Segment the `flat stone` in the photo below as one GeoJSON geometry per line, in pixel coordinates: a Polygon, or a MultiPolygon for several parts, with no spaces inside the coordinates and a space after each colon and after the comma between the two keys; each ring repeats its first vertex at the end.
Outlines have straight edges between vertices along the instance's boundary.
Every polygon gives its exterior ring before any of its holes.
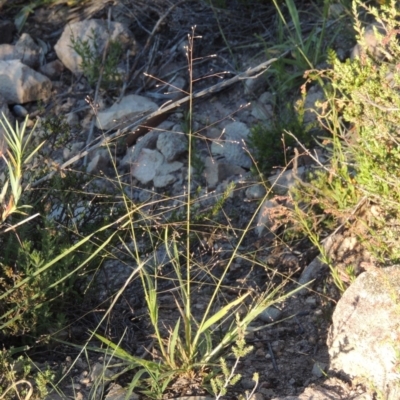
{"type": "Polygon", "coordinates": [[[158,168],[164,163],[164,156],[156,150],[146,149],[142,149],[137,161],[132,168],[132,175],[137,179],[143,184],[146,184],[152,181],[157,175],[158,168]]]}

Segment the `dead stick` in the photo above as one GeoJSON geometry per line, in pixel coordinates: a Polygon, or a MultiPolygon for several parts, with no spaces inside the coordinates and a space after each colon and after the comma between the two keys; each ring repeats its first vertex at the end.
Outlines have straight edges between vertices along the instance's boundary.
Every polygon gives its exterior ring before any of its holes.
{"type": "MultiPolygon", "coordinates": [[[[140,136],[143,131],[143,127],[148,130],[157,126],[149,123],[159,121],[169,112],[184,104],[190,100],[191,96],[190,95],[176,101],[171,104],[160,109],[141,118],[125,128],[119,130],[113,134],[106,136],[115,129],[112,129],[104,133],[103,139],[98,143],[82,151],[72,158],[61,165],[57,170],[62,170],[84,157],[90,152],[100,147],[105,146],[112,141],[120,137],[129,132],[131,132],[127,138],[127,143],[134,143],[140,136]]],[[[254,77],[261,72],[265,72],[270,66],[272,63],[285,56],[291,51],[289,50],[280,55],[278,58],[271,59],[241,73],[230,79],[229,79],[193,94],[191,98],[196,99],[212,93],[216,93],[242,80],[254,77]]],[[[51,178],[58,171],[53,171],[42,178],[32,183],[31,187],[37,187],[38,185],[51,178]]]]}

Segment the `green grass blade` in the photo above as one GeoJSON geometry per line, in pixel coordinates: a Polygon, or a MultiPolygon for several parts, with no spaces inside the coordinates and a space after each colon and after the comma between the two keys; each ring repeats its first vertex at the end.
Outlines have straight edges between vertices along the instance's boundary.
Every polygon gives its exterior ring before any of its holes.
{"type": "Polygon", "coordinates": [[[214,324],[215,324],[225,317],[232,308],[242,303],[247,296],[251,293],[249,292],[248,292],[237,299],[226,305],[216,313],[213,315],[200,326],[198,330],[198,334],[200,334],[207,330],[209,328],[214,324]]]}

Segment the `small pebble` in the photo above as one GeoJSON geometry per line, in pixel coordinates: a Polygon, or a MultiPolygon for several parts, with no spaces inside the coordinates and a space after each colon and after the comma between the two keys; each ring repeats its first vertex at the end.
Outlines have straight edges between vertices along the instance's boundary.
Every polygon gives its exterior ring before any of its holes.
{"type": "Polygon", "coordinates": [[[314,363],[312,371],[312,374],[318,378],[320,378],[324,376],[325,375],[325,371],[327,367],[327,365],[326,363],[318,362],[318,361],[314,363]]]}
{"type": "Polygon", "coordinates": [[[23,106],[19,105],[14,105],[12,109],[13,112],[16,117],[26,117],[28,115],[28,111],[23,106]]]}

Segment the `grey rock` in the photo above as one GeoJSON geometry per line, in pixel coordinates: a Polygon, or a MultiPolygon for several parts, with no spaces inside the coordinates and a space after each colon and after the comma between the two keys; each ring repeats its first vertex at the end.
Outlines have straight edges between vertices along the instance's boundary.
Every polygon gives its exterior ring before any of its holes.
{"type": "Polygon", "coordinates": [[[21,56],[20,60],[23,63],[33,68],[39,67],[44,56],[42,48],[37,44],[35,42],[29,34],[23,33],[15,44],[15,48],[21,56]]]}
{"type": "Polygon", "coordinates": [[[296,183],[296,179],[301,179],[304,175],[305,171],[305,167],[299,167],[295,170],[291,169],[278,174],[272,176],[268,178],[268,180],[272,187],[275,193],[281,195],[285,195],[296,183]]]}
{"type": "Polygon", "coordinates": [[[264,232],[266,227],[268,231],[272,229],[274,225],[274,221],[271,217],[278,208],[283,207],[275,200],[271,199],[266,199],[263,203],[259,211],[257,216],[256,231],[257,234],[260,238],[264,232]]]}
{"type": "Polygon", "coordinates": [[[213,155],[220,155],[224,157],[227,163],[239,166],[248,169],[253,165],[250,157],[246,151],[246,145],[250,132],[246,125],[240,122],[233,122],[225,127],[224,133],[222,137],[214,140],[211,146],[211,151],[213,155]]]}
{"type": "Polygon", "coordinates": [[[75,156],[76,155],[84,148],[85,144],[84,142],[75,142],[69,147],[65,147],[63,150],[63,159],[66,160],[67,160],[75,156]]]}
{"type": "Polygon", "coordinates": [[[98,112],[96,123],[97,128],[104,130],[108,130],[114,128],[122,128],[132,122],[133,119],[144,113],[157,110],[158,106],[153,102],[145,97],[136,95],[127,95],[118,103],[113,104],[110,108],[98,112]]]}
{"type": "MultiPolygon", "coordinates": [[[[300,285],[308,285],[314,280],[326,269],[326,265],[321,261],[319,256],[318,256],[309,264],[306,267],[303,271],[298,281],[300,285]]],[[[303,288],[305,289],[301,289],[299,293],[303,294],[303,295],[308,293],[308,288],[303,288]]]]}
{"type": "Polygon", "coordinates": [[[24,64],[30,67],[35,68],[39,66],[41,61],[42,54],[42,50],[40,46],[38,46],[28,34],[24,33],[15,45],[5,44],[0,45],[0,60],[4,61],[11,60],[19,60],[24,64]]]}
{"type": "Polygon", "coordinates": [[[52,86],[51,81],[46,77],[17,60],[11,60],[7,61],[0,61],[0,86],[2,89],[2,94],[7,104],[23,104],[28,102],[47,99],[50,95],[52,86]]]}
{"type": "Polygon", "coordinates": [[[110,163],[110,159],[108,151],[105,149],[101,149],[94,154],[89,163],[87,166],[87,172],[90,174],[97,174],[101,172],[106,170],[110,163]]]}
{"type": "Polygon", "coordinates": [[[164,157],[161,153],[156,150],[146,149],[145,147],[141,152],[136,163],[132,166],[132,175],[137,179],[143,184],[146,184],[152,181],[157,175],[158,168],[164,163],[164,157]]]}
{"type": "Polygon", "coordinates": [[[62,63],[58,59],[53,61],[52,61],[43,65],[39,67],[38,71],[42,74],[46,76],[51,79],[59,79],[61,74],[64,70],[64,67],[62,63]]]}
{"type": "Polygon", "coordinates": [[[282,315],[282,311],[275,307],[271,306],[270,306],[262,312],[259,316],[260,319],[264,322],[269,323],[278,321],[279,319],[282,315]]]}
{"type": "Polygon", "coordinates": [[[381,35],[385,36],[385,28],[378,23],[374,23],[367,26],[363,34],[363,38],[352,50],[350,58],[353,60],[356,58],[361,58],[365,52],[365,51],[370,54],[374,57],[381,58],[384,56],[381,45],[381,39],[377,36],[381,35]]]}
{"type": "Polygon", "coordinates": [[[161,132],[158,137],[157,142],[157,148],[164,156],[168,162],[178,159],[181,155],[187,151],[188,142],[186,137],[184,134],[176,132],[161,132]]]}
{"type": "Polygon", "coordinates": [[[332,325],[329,333],[327,342],[330,356],[330,369],[346,374],[350,378],[358,377],[366,379],[380,392],[384,394],[386,399],[393,400],[400,398],[400,388],[399,384],[400,372],[397,367],[398,359],[398,348],[400,317],[398,306],[398,294],[400,290],[400,266],[394,266],[362,273],[344,293],[337,305],[333,315],[332,325]]]}
{"type": "Polygon", "coordinates": [[[205,177],[209,189],[216,189],[217,185],[225,180],[230,177],[236,175],[243,175],[247,172],[239,166],[230,164],[222,161],[218,161],[212,157],[207,157],[205,161],[204,177],[205,177]]]}
{"type": "Polygon", "coordinates": [[[316,86],[312,86],[307,92],[304,104],[304,111],[303,124],[311,124],[317,122],[317,116],[321,111],[320,107],[317,106],[317,102],[324,100],[324,95],[323,90],[316,86]]]}
{"type": "Polygon", "coordinates": [[[105,400],[138,400],[139,396],[133,392],[129,397],[125,397],[127,396],[127,389],[125,389],[121,386],[117,384],[113,383],[108,390],[108,392],[105,398],[105,400]]]}
{"type": "Polygon", "coordinates": [[[249,200],[257,200],[261,199],[265,196],[266,192],[265,186],[261,184],[254,184],[247,188],[245,192],[246,198],[249,200]]]}
{"type": "Polygon", "coordinates": [[[171,174],[164,174],[166,175],[161,175],[154,177],[153,181],[154,187],[161,188],[165,187],[173,183],[177,180],[177,177],[171,174]]]}
{"type": "Polygon", "coordinates": [[[318,362],[315,362],[312,369],[312,373],[315,377],[320,378],[326,375],[327,366],[329,366],[325,363],[321,362],[316,361],[318,362]]]}
{"type": "Polygon", "coordinates": [[[73,41],[80,43],[87,42],[92,52],[100,57],[103,53],[105,47],[108,40],[116,41],[121,44],[124,50],[129,50],[132,56],[136,50],[136,42],[131,32],[122,24],[118,22],[111,22],[109,23],[105,20],[92,19],[71,23],[65,26],[64,30],[60,38],[54,48],[58,57],[61,61],[73,74],[78,75],[83,73],[82,66],[82,59],[74,49],[73,41]]]}
{"type": "Polygon", "coordinates": [[[25,107],[24,107],[20,105],[14,105],[12,109],[15,116],[18,117],[26,117],[28,114],[28,112],[25,107]]]}

